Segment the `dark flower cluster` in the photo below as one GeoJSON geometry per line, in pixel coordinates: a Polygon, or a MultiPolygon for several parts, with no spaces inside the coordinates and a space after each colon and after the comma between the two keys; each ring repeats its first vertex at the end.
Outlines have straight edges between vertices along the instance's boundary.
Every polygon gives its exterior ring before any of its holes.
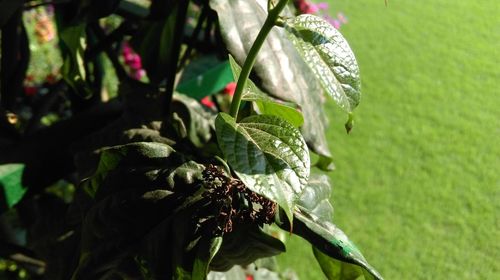
{"type": "Polygon", "coordinates": [[[218,168],[210,163],[203,172],[204,186],[207,190],[204,194],[205,197],[210,199],[210,216],[202,222],[202,225],[216,235],[220,235],[233,231],[233,227],[239,224],[243,224],[252,223],[261,226],[265,224],[270,224],[274,221],[274,217],[277,209],[276,203],[252,191],[245,186],[241,180],[228,177],[218,168]]]}

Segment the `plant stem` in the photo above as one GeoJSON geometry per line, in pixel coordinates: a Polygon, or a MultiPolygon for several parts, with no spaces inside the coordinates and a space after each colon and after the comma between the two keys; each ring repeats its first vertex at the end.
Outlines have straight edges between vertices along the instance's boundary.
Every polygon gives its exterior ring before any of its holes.
{"type": "Polygon", "coordinates": [[[231,105],[230,111],[230,115],[236,119],[238,114],[239,109],[241,102],[243,90],[248,79],[256,59],[258,53],[271,29],[275,26],[276,20],[278,19],[279,15],[286,5],[289,0],[280,0],[273,9],[269,9],[267,17],[252,46],[250,49],[237,82],[237,84],[231,105]]]}

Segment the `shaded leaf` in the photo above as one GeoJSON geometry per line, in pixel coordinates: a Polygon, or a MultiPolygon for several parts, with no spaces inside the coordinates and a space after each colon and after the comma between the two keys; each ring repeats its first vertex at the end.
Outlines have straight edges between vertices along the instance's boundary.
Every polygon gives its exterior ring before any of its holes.
{"type": "Polygon", "coordinates": [[[213,238],[204,238],[200,243],[198,247],[198,251],[196,257],[194,261],[192,275],[191,280],[205,280],[207,275],[209,271],[209,267],[210,263],[220,248],[223,240],[222,237],[217,237],[213,238]]]}
{"type": "Polygon", "coordinates": [[[227,161],[247,187],[253,191],[264,196],[273,201],[277,202],[284,210],[291,222],[291,212],[300,194],[306,185],[309,175],[309,153],[306,145],[299,130],[279,117],[266,115],[249,116],[238,123],[228,114],[220,113],[215,120],[216,132],[219,145],[227,161]]]}
{"type": "MultiPolygon", "coordinates": [[[[258,54],[253,70],[259,79],[257,83],[269,94],[282,100],[292,102],[300,106],[305,120],[301,130],[307,143],[313,151],[321,155],[330,157],[330,153],[325,135],[327,121],[322,108],[322,89],[314,74],[307,66],[286,35],[284,30],[275,27],[270,33],[258,54]]],[[[267,12],[267,0],[210,0],[210,6],[217,12],[223,38],[228,50],[235,59],[242,66],[249,50],[266,18],[267,12]]]]}
{"type": "MultiPolygon", "coordinates": [[[[295,221],[294,226],[294,233],[304,238],[313,245],[317,259],[328,279],[342,280],[347,279],[369,279],[383,279],[374,268],[370,266],[358,249],[337,226],[332,223],[333,209],[329,201],[331,188],[326,175],[310,177],[309,184],[302,194],[294,212],[295,221]]],[[[285,226],[284,230],[289,230],[285,226]]]]}
{"type": "Polygon", "coordinates": [[[158,84],[165,78],[169,68],[169,63],[175,63],[170,61],[172,49],[171,43],[174,36],[174,32],[176,20],[175,16],[171,15],[163,21],[144,22],[142,27],[134,36],[130,42],[134,49],[140,55],[142,64],[147,73],[147,75],[151,82],[158,84]]]}
{"type": "Polygon", "coordinates": [[[134,273],[141,269],[123,271],[122,264],[138,254],[145,263],[149,273],[160,279],[170,279],[182,270],[191,272],[197,248],[195,241],[195,226],[198,221],[192,218],[196,205],[188,209],[181,208],[188,197],[194,194],[202,179],[203,166],[192,161],[187,161],[169,146],[156,143],[133,143],[106,149],[102,152],[96,174],[86,182],[94,180],[96,186],[94,200],[90,206],[82,210],[83,220],[81,251],[79,265],[74,275],[74,279],[108,279],[112,276],[134,273]],[[191,251],[187,252],[186,249],[189,244],[194,244],[191,251]],[[174,239],[176,246],[171,246],[174,239]]]}
{"type": "Polygon", "coordinates": [[[285,26],[291,41],[295,46],[307,64],[313,71],[325,90],[336,102],[344,111],[351,112],[359,103],[361,82],[360,84],[359,69],[355,57],[347,42],[338,30],[321,17],[309,14],[304,14],[286,22],[285,26]]]}
{"type": "Polygon", "coordinates": [[[58,30],[59,34],[61,51],[63,58],[63,65],[61,69],[61,73],[64,79],[73,90],[82,97],[89,98],[92,94],[90,86],[87,80],[87,76],[84,58],[84,54],[86,47],[86,33],[85,35],[86,24],[69,25],[62,19],[63,15],[56,14],[56,17],[58,25],[58,30]]]}
{"type": "Polygon", "coordinates": [[[167,145],[159,143],[141,142],[134,143],[106,148],[100,151],[100,157],[98,165],[94,174],[84,182],[83,189],[92,197],[94,197],[100,185],[109,172],[119,167],[134,166],[147,166],[167,164],[169,161],[171,165],[174,160],[177,162],[182,162],[183,158],[179,154],[175,153],[174,149],[167,145]]]}
{"type": "Polygon", "coordinates": [[[8,21],[13,14],[17,11],[22,8],[23,4],[23,1],[15,0],[2,0],[4,1],[0,1],[0,27],[3,27],[8,21]]]}
{"type": "Polygon", "coordinates": [[[201,104],[193,98],[180,94],[174,94],[171,106],[171,112],[176,113],[185,130],[186,136],[194,146],[200,148],[210,141],[213,135],[214,127],[215,114],[211,113],[203,108],[201,104]]]}
{"type": "MultiPolygon", "coordinates": [[[[283,118],[296,127],[302,126],[304,122],[304,119],[301,113],[291,104],[271,98],[271,97],[263,92],[249,79],[246,82],[242,96],[242,100],[254,102],[257,107],[260,114],[274,115],[283,118]]],[[[237,81],[241,72],[241,67],[236,62],[233,57],[229,54],[229,60],[232,72],[233,72],[234,80],[237,81]]]]}
{"type": "Polygon", "coordinates": [[[162,0],[153,2],[149,19],[142,20],[142,25],[133,36],[130,42],[133,47],[141,57],[143,67],[146,71],[151,84],[159,85],[164,81],[166,84],[166,94],[171,95],[174,89],[178,61],[184,34],[183,30],[186,22],[187,9],[189,1],[179,1],[162,0]],[[169,7],[163,11],[152,11],[158,7],[165,7],[169,7]]]}
{"type": "Polygon", "coordinates": [[[230,269],[235,265],[245,266],[261,258],[270,257],[285,252],[285,245],[279,240],[265,233],[256,225],[247,224],[249,225],[242,225],[229,234],[224,235],[222,245],[219,251],[215,256],[210,265],[210,269],[216,271],[226,271],[230,269]]]}

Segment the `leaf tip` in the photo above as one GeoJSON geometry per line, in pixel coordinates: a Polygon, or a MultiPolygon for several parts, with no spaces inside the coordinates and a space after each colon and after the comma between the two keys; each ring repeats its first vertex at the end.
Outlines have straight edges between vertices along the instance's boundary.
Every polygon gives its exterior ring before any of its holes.
{"type": "Polygon", "coordinates": [[[347,134],[351,134],[349,133],[351,132],[354,125],[353,113],[349,113],[349,116],[347,122],[345,123],[345,127],[347,134]]]}

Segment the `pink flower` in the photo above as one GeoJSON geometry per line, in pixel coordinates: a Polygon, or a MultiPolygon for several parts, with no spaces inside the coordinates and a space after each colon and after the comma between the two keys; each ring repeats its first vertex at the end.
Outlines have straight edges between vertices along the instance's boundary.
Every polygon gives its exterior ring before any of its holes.
{"type": "Polygon", "coordinates": [[[307,7],[305,11],[305,13],[312,14],[318,13],[319,9],[318,5],[312,3],[308,3],[307,7]]]}
{"type": "Polygon", "coordinates": [[[123,56],[126,57],[132,54],[132,49],[127,45],[129,44],[124,44],[122,51],[123,56]]]}
{"type": "Polygon", "coordinates": [[[338,20],[343,24],[346,24],[348,21],[344,14],[340,12],[337,15],[338,20]]]}
{"type": "Polygon", "coordinates": [[[126,64],[130,65],[128,66],[135,70],[140,70],[142,67],[141,59],[139,55],[137,54],[133,54],[130,61],[126,64]]]}
{"type": "Polygon", "coordinates": [[[321,2],[316,5],[319,10],[327,10],[329,7],[328,3],[324,2],[321,2]]]}
{"type": "Polygon", "coordinates": [[[334,28],[339,29],[341,25],[341,22],[339,20],[331,18],[330,16],[324,16],[324,19],[330,23],[334,28]]]}
{"type": "Polygon", "coordinates": [[[138,70],[134,72],[133,73],[133,78],[137,80],[141,80],[145,75],[146,74],[145,70],[141,69],[138,70]]]}

